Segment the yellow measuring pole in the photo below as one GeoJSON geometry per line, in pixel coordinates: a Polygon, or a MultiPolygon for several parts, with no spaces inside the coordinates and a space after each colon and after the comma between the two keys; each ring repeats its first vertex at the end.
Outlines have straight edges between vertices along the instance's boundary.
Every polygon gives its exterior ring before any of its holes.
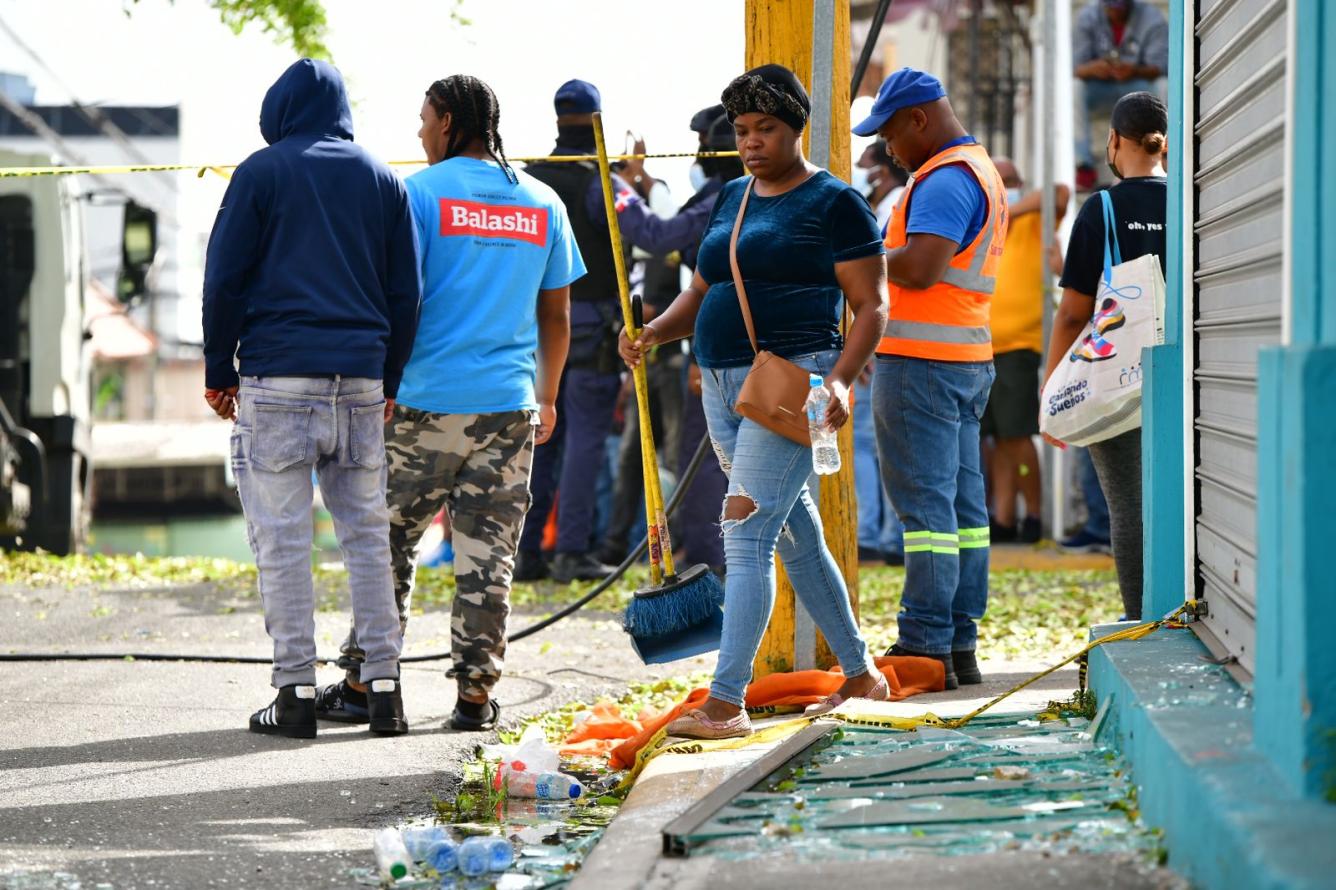
{"type": "MultiPolygon", "coordinates": [[[[769,63],[782,64],[795,72],[811,93],[812,83],[815,7],[823,0],[746,0],[745,15],[746,44],[745,69],[769,63]]],[[[853,484],[852,422],[843,427],[838,436],[842,465],[839,473],[821,477],[819,500],[825,538],[848,585],[854,611],[858,614],[857,583],[858,576],[856,503],[853,484]]],[[[852,75],[850,39],[849,3],[836,0],[834,7],[833,73],[829,95],[810,94],[813,107],[830,109],[829,172],[847,181],[850,176],[849,82],[852,75]]],[[[794,592],[780,564],[776,606],[755,663],[755,678],[790,670],[812,657],[800,657],[795,640],[796,620],[794,592]]],[[[816,639],[815,664],[823,669],[837,663],[819,632],[816,639]]],[[[805,149],[810,153],[811,126],[805,133],[805,149]]]]}

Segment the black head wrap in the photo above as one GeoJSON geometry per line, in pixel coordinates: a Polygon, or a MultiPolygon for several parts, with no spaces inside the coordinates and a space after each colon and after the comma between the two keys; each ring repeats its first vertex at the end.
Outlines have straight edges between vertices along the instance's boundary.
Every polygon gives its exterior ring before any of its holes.
{"type": "Polygon", "coordinates": [[[733,80],[720,96],[730,123],[744,113],[762,113],[776,117],[797,131],[803,131],[810,114],[811,104],[806,90],[793,72],[781,65],[769,64],[751,70],[733,80]]]}

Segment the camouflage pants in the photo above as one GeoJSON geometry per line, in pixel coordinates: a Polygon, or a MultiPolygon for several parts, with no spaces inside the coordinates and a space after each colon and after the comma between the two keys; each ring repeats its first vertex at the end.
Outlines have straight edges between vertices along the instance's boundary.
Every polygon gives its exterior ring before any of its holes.
{"type": "MultiPolygon", "coordinates": [[[[462,693],[473,696],[487,695],[501,676],[504,660],[510,588],[518,542],[530,500],[529,483],[533,451],[533,412],[522,411],[488,414],[437,414],[398,406],[386,436],[391,552],[394,588],[401,626],[406,626],[417,563],[416,553],[421,537],[443,506],[450,511],[456,587],[452,608],[452,667],[446,675],[456,679],[462,693]]],[[[351,680],[363,654],[351,631],[338,664],[348,669],[351,680]]]]}

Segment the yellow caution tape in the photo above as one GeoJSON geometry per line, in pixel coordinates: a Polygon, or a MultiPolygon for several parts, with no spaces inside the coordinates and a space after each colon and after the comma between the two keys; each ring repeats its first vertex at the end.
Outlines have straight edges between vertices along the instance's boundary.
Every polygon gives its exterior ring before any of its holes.
{"type": "MultiPolygon", "coordinates": [[[[86,175],[115,175],[145,173],[192,171],[200,178],[210,171],[227,178],[230,174],[226,171],[234,170],[238,164],[142,164],[135,165],[0,167],[0,179],[51,176],[86,175]]],[[[609,160],[643,160],[650,159],[739,157],[737,152],[708,151],[704,152],[629,154],[611,156],[609,160]]],[[[597,161],[597,155],[552,155],[509,158],[508,160],[520,163],[549,162],[582,162],[597,161]]],[[[388,162],[393,166],[427,166],[427,160],[403,160],[388,162]]]]}
{"type": "MultiPolygon", "coordinates": [[[[710,740],[688,740],[664,744],[667,737],[666,726],[660,730],[637,753],[635,762],[618,787],[618,791],[629,789],[651,759],[664,754],[690,754],[731,750],[778,742],[796,733],[816,720],[830,718],[852,726],[867,726],[900,731],[913,731],[921,727],[959,729],[1014,694],[1078,659],[1082,660],[1079,682],[1082,692],[1085,687],[1085,657],[1094,649],[1108,643],[1141,639],[1163,626],[1175,623],[1180,616],[1193,614],[1196,601],[1190,601],[1164,618],[1120,630],[1092,642],[1073,655],[1016,685],[973,711],[959,718],[941,718],[930,712],[912,716],[889,715],[857,710],[856,700],[836,711],[814,717],[801,717],[767,726],[746,737],[710,740]]],[[[749,709],[749,713],[779,712],[764,708],[749,709]]]]}

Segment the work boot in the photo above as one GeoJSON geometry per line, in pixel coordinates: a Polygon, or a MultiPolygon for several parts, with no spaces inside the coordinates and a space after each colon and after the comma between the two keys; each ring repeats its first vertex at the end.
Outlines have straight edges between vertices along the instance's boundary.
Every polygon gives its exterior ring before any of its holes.
{"type": "Polygon", "coordinates": [[[539,551],[518,551],[516,559],[515,567],[512,577],[513,582],[536,582],[549,577],[549,567],[539,551]]]}
{"type": "Polygon", "coordinates": [[[959,685],[975,685],[983,682],[982,676],[974,650],[961,650],[952,652],[952,660],[959,685]]]}
{"type": "Polygon", "coordinates": [[[615,567],[599,562],[591,553],[557,553],[551,565],[551,576],[554,581],[565,585],[574,581],[596,581],[604,579],[613,574],[615,567]]]}
{"type": "Polygon", "coordinates": [[[280,688],[276,697],[270,705],[256,712],[250,717],[249,728],[252,732],[293,738],[312,739],[316,737],[317,727],[315,712],[315,702],[316,690],[314,685],[290,685],[280,688]]]}
{"type": "Polygon", "coordinates": [[[886,656],[901,656],[933,659],[943,664],[945,671],[945,690],[953,690],[958,688],[959,682],[955,669],[953,658],[951,654],[932,654],[916,652],[904,648],[897,643],[886,652],[886,656]]]}
{"type": "Polygon", "coordinates": [[[400,683],[395,679],[385,678],[370,681],[368,698],[369,728],[372,733],[387,735],[406,734],[409,730],[409,725],[405,718],[400,683]]]}

